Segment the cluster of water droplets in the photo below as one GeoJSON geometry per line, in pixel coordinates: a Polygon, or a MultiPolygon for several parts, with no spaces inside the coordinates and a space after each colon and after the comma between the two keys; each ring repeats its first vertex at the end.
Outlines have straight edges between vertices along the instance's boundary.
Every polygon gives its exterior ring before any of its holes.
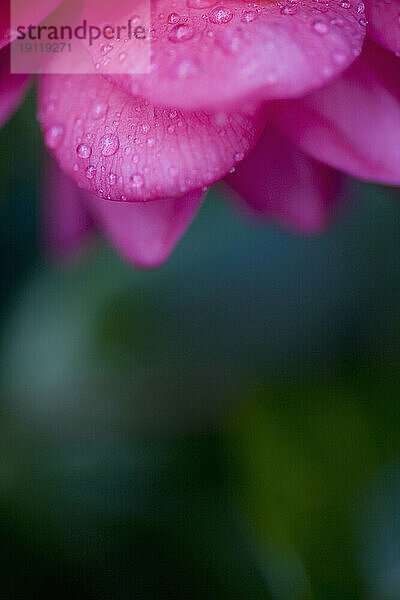
{"type": "MultiPolygon", "coordinates": [[[[72,169],[76,173],[79,186],[88,188],[97,195],[106,199],[124,201],[165,195],[165,178],[169,179],[181,194],[200,187],[204,190],[222,176],[220,163],[214,159],[221,151],[226,153],[227,169],[243,160],[245,151],[235,149],[239,145],[233,140],[243,136],[240,125],[236,125],[234,117],[224,111],[215,114],[199,113],[194,123],[189,125],[183,114],[176,109],[161,108],[153,109],[147,101],[135,101],[124,116],[124,126],[120,134],[119,129],[122,115],[106,102],[93,99],[86,118],[78,117],[73,120],[73,125],[68,136],[63,125],[53,123],[45,129],[46,144],[54,151],[66,143],[61,153],[72,151],[72,169]],[[197,145],[186,141],[202,135],[202,126],[208,128],[211,123],[215,131],[215,140],[227,138],[228,144],[221,143],[220,148],[227,147],[232,149],[229,157],[229,151],[210,149],[209,160],[204,155],[204,148],[201,149],[201,157],[197,157],[197,145]],[[179,148],[183,142],[188,151],[181,156],[179,148]],[[157,178],[157,171],[163,168],[163,177],[157,178]],[[238,130],[231,140],[233,125],[238,130]],[[72,133],[73,149],[69,150],[72,133]],[[166,152],[165,147],[172,149],[170,153],[166,152]]],[[[56,114],[57,97],[54,93],[43,106],[42,121],[56,114]]],[[[250,117],[256,107],[250,106],[243,109],[243,115],[250,117]]],[[[234,171],[234,166],[229,171],[234,171]]]]}
{"type": "MultiPolygon", "coordinates": [[[[326,63],[321,65],[321,78],[326,79],[336,72],[338,67],[347,65],[359,54],[367,23],[363,2],[356,0],[314,0],[313,5],[302,0],[290,0],[269,2],[245,1],[242,9],[238,4],[220,4],[214,0],[187,0],[188,13],[176,10],[166,15],[159,15],[154,31],[157,40],[156,30],[163,30],[162,20],[166,18],[168,39],[173,45],[200,42],[196,51],[174,63],[170,76],[186,79],[199,75],[202,69],[207,69],[210,55],[210,46],[218,46],[224,53],[232,55],[237,54],[242,64],[243,76],[250,76],[262,66],[267,82],[274,85],[279,77],[276,71],[267,72],[261,56],[258,60],[251,56],[247,64],[243,65],[243,58],[251,54],[248,50],[253,42],[252,36],[259,36],[263,30],[258,28],[257,22],[264,17],[266,26],[269,20],[278,16],[290,18],[297,17],[296,25],[303,23],[305,36],[308,27],[315,36],[328,38],[331,33],[333,39],[337,39],[337,47],[332,49],[330,58],[322,52],[321,59],[326,63]],[[256,29],[246,29],[248,24],[256,24],[256,29]]],[[[273,35],[269,36],[265,29],[265,56],[274,51],[278,55],[279,49],[273,35]]],[[[177,53],[173,47],[166,51],[171,56],[181,56],[183,52],[177,53]]]]}
{"type": "MultiPolygon", "coordinates": [[[[354,29],[351,22],[354,18],[354,14],[358,15],[359,25],[364,28],[367,24],[363,2],[356,0],[313,0],[313,6],[302,0],[255,0],[251,1],[243,0],[243,8],[236,2],[231,4],[228,0],[225,4],[214,0],[186,0],[186,10],[182,10],[182,4],[173,0],[169,5],[170,11],[152,16],[152,22],[147,29],[145,41],[150,43],[152,57],[157,53],[157,43],[166,39],[172,44],[169,48],[163,46],[162,53],[177,59],[172,65],[170,75],[176,78],[185,79],[197,77],[202,69],[207,69],[207,58],[210,45],[217,45],[223,51],[229,54],[239,54],[244,51],[247,44],[251,44],[251,32],[246,31],[246,26],[254,23],[265,15],[267,20],[279,14],[290,18],[296,16],[301,20],[305,20],[313,33],[318,36],[327,36],[330,32],[341,29],[354,36],[354,29]],[[186,45],[190,43],[197,44],[196,54],[192,52],[186,56],[174,46],[186,45]],[[310,18],[310,10],[315,12],[315,18],[310,18]]],[[[112,57],[117,53],[118,63],[124,63],[132,50],[130,40],[126,37],[102,44],[96,66],[100,70],[108,65],[112,57]]],[[[343,52],[339,51],[332,56],[333,65],[344,63],[351,57],[343,57],[343,52]]],[[[158,68],[157,61],[150,60],[149,72],[158,68]]],[[[132,21],[134,25],[140,23],[140,18],[133,14],[132,21]]],[[[353,48],[359,48],[359,37],[354,41],[353,48]]]]}
{"type": "MultiPolygon", "coordinates": [[[[110,108],[107,103],[93,99],[89,118],[94,122],[104,120],[107,124],[99,137],[83,132],[76,137],[74,171],[84,172],[94,191],[102,197],[123,200],[127,199],[123,193],[118,199],[112,191],[117,185],[120,190],[130,189],[133,193],[146,189],[146,174],[154,168],[161,156],[161,148],[165,135],[173,136],[186,124],[177,110],[166,109],[163,118],[152,120],[148,118],[148,103],[144,102],[136,106],[135,111],[141,113],[142,107],[147,113],[142,119],[139,113],[132,125],[132,134],[121,138],[118,133],[120,114],[114,115],[114,120],[110,119],[108,113],[110,108]],[[119,174],[122,169],[115,168],[122,161],[130,161],[132,168],[127,182],[119,174]],[[98,164],[92,164],[94,155],[98,164]]],[[[365,27],[364,5],[357,1],[353,3],[348,0],[314,0],[312,8],[302,0],[275,1],[271,10],[271,3],[249,2],[244,0],[242,9],[236,5],[222,5],[214,0],[187,0],[188,13],[172,9],[168,14],[161,13],[152,27],[154,41],[162,33],[171,43],[171,55],[175,53],[174,49],[190,43],[199,36],[215,42],[226,52],[233,53],[240,51],[240,39],[246,26],[258,20],[267,9],[288,18],[299,14],[316,36],[327,36],[332,29],[351,31],[350,22],[358,14],[360,28],[365,27]],[[310,20],[310,10],[315,11],[315,17],[310,20]],[[346,12],[352,13],[350,19],[346,19],[346,12]],[[234,20],[235,26],[225,27],[234,20]]],[[[47,146],[55,151],[63,142],[65,134],[63,125],[54,123],[44,131],[47,146]]],[[[190,77],[198,72],[199,65],[192,53],[180,60],[175,75],[182,77],[190,77]]],[[[347,47],[340,45],[331,52],[331,63],[337,66],[346,64],[349,59],[347,47]]],[[[213,116],[217,136],[222,138],[226,133],[226,115],[213,116]]],[[[197,173],[181,182],[180,192],[184,193],[196,183],[197,173]]],[[[179,164],[169,164],[168,177],[181,179],[179,164]]],[[[234,165],[244,159],[244,151],[233,151],[230,161],[234,165]]],[[[115,48],[118,41],[100,47],[105,59],[115,48]]],[[[208,185],[216,179],[216,171],[211,168],[204,178],[208,185]]],[[[54,99],[49,98],[47,113],[54,111],[54,99]]],[[[324,65],[324,76],[330,76],[332,66],[324,65]]],[[[275,81],[272,71],[268,79],[272,85],[275,81]]],[[[356,42],[353,48],[354,56],[359,48],[356,42]]]]}

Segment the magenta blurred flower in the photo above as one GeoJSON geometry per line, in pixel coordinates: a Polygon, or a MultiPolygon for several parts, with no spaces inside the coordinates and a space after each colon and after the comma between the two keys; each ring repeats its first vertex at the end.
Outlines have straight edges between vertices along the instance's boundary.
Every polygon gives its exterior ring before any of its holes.
{"type": "MultiPolygon", "coordinates": [[[[369,181],[400,186],[400,0],[368,0],[365,5],[357,0],[267,0],[252,2],[228,0],[219,5],[215,0],[152,0],[151,35],[151,68],[148,74],[111,75],[101,58],[105,43],[100,40],[87,48],[100,73],[93,75],[41,75],[39,83],[39,117],[47,145],[55,159],[49,178],[50,201],[46,209],[52,247],[62,252],[79,245],[94,222],[99,223],[121,253],[136,266],[152,267],[164,262],[195,214],[208,187],[221,179],[234,191],[236,199],[257,215],[277,220],[308,234],[320,230],[330,218],[342,172],[369,181]]],[[[9,74],[9,31],[8,0],[2,0],[0,32],[0,118],[3,122],[23,96],[27,78],[9,74]]],[[[35,0],[31,21],[37,22],[54,9],[58,0],[35,0]]],[[[107,62],[121,58],[120,46],[111,44],[107,62]]],[[[124,14],[124,0],[119,0],[107,9],[124,14]]],[[[83,17],[92,11],[94,0],[83,0],[83,17]]],[[[122,39],[129,60],[131,41],[122,39]]]]}

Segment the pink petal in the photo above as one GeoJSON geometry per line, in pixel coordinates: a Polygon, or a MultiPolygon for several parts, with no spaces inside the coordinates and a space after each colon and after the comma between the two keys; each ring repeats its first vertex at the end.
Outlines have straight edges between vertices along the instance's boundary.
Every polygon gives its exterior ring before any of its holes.
{"type": "Polygon", "coordinates": [[[241,160],[254,145],[264,123],[264,116],[252,106],[243,106],[241,110],[234,113],[179,112],[174,109],[163,109],[133,97],[105,81],[100,75],[77,76],[45,76],[41,78],[40,115],[47,145],[54,153],[62,167],[80,186],[91,192],[108,199],[136,201],[175,197],[213,183],[223,177],[237,161],[241,160]]]}
{"type": "Polygon", "coordinates": [[[368,33],[372,39],[388,49],[399,55],[400,53],[400,0],[368,0],[366,3],[366,11],[368,22],[368,33]]]}
{"type": "Polygon", "coordinates": [[[0,0],[0,49],[7,45],[10,41],[11,37],[10,26],[10,4],[9,0],[0,0]]]}
{"type": "Polygon", "coordinates": [[[271,106],[270,117],[277,126],[301,146],[303,150],[315,158],[361,179],[396,185],[400,185],[400,61],[391,54],[370,42],[366,46],[361,59],[335,82],[301,100],[276,103],[271,106]]]}
{"type": "Polygon", "coordinates": [[[74,182],[62,172],[54,160],[48,158],[46,184],[45,203],[43,221],[43,232],[45,244],[50,255],[56,258],[62,258],[76,255],[85,246],[92,227],[92,222],[84,202],[80,196],[81,192],[74,182]]]}
{"type": "Polygon", "coordinates": [[[65,0],[62,0],[0,0],[0,49],[6,46],[16,38],[16,31],[11,31],[10,14],[10,3],[13,2],[13,25],[17,24],[23,26],[31,24],[35,25],[39,23],[54,10],[60,4],[65,0]]]}
{"type": "Polygon", "coordinates": [[[22,101],[26,91],[28,79],[26,75],[14,75],[10,74],[10,62],[9,49],[5,48],[0,53],[0,127],[4,124],[9,117],[22,101]]]}
{"type": "Polygon", "coordinates": [[[366,28],[362,3],[326,2],[318,3],[314,0],[283,4],[275,1],[247,4],[240,0],[227,0],[223,5],[213,0],[159,0],[153,1],[151,46],[152,59],[151,72],[145,75],[119,75],[121,54],[128,54],[126,74],[133,67],[139,42],[135,38],[110,44],[114,47],[104,56],[104,39],[89,48],[97,65],[123,88],[135,95],[147,98],[156,105],[164,105],[196,110],[235,106],[246,99],[265,100],[299,96],[323,85],[334,78],[352,63],[361,50],[366,28]]]}
{"type": "Polygon", "coordinates": [[[83,19],[88,19],[90,25],[94,25],[101,26],[105,24],[117,26],[126,24],[123,19],[132,18],[142,12],[141,5],[145,5],[150,6],[150,0],[135,0],[133,3],[132,0],[114,0],[111,2],[99,2],[99,0],[83,0],[80,14],[83,19]]]}
{"type": "Polygon", "coordinates": [[[154,268],[159,266],[167,260],[176,244],[187,228],[194,217],[201,203],[202,191],[193,191],[180,198],[164,199],[146,203],[136,203],[110,202],[88,194],[84,195],[93,215],[98,221],[107,235],[120,253],[125,257],[127,261],[140,268],[154,268]]]}
{"type": "Polygon", "coordinates": [[[250,155],[237,167],[236,171],[225,179],[229,186],[238,193],[252,213],[259,217],[282,222],[291,228],[307,234],[317,233],[324,228],[331,217],[338,191],[339,178],[337,172],[309,158],[281,134],[267,126],[261,139],[250,155]]]}

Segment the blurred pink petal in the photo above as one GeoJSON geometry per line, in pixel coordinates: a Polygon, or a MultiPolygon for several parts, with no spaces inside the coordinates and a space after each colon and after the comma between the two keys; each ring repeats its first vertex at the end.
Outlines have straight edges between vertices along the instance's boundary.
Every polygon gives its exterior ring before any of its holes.
{"type": "Polygon", "coordinates": [[[10,63],[9,48],[5,48],[0,53],[0,127],[3,125],[22,101],[27,89],[28,79],[26,75],[18,75],[10,74],[10,63]]]}
{"type": "Polygon", "coordinates": [[[21,0],[0,0],[0,127],[4,124],[23,99],[27,86],[27,75],[23,74],[10,74],[10,52],[9,45],[16,37],[16,30],[11,30],[10,15],[11,2],[13,1],[14,21],[20,25],[31,24],[37,24],[54,10],[63,0],[31,0],[24,2],[21,0]]]}
{"type": "Polygon", "coordinates": [[[400,0],[366,0],[366,13],[368,21],[368,32],[371,38],[389,50],[400,55],[400,0]]]}
{"type": "Polygon", "coordinates": [[[60,258],[76,255],[85,246],[92,227],[92,222],[84,202],[80,196],[80,191],[72,179],[63,173],[53,159],[48,158],[46,173],[46,185],[43,224],[45,243],[50,255],[60,258]]]}
{"type": "Polygon", "coordinates": [[[211,184],[223,177],[237,161],[244,157],[254,145],[264,123],[263,113],[250,106],[233,113],[183,113],[174,109],[163,109],[133,97],[107,82],[102,76],[42,76],[39,102],[41,119],[47,145],[54,153],[63,169],[86,190],[112,200],[140,201],[174,197],[211,184]]]}
{"type": "Polygon", "coordinates": [[[62,3],[65,0],[27,0],[24,2],[21,0],[0,0],[0,49],[8,45],[12,40],[16,38],[16,31],[11,31],[10,14],[10,10],[11,2],[13,2],[13,18],[14,22],[22,26],[29,24],[35,25],[39,23],[62,3]]]}
{"type": "Polygon", "coordinates": [[[194,217],[201,203],[203,193],[200,191],[194,191],[180,198],[163,199],[147,203],[134,203],[112,202],[98,198],[92,195],[84,194],[93,215],[112,242],[127,261],[140,268],[154,268],[159,266],[167,260],[179,239],[184,233],[194,217]]]}
{"type": "Polygon", "coordinates": [[[361,179],[396,185],[400,185],[400,61],[390,53],[370,42],[366,46],[361,59],[354,64],[348,71],[332,84],[300,100],[276,103],[271,108],[271,119],[305,151],[315,158],[361,179]]]}
{"type": "Polygon", "coordinates": [[[135,0],[133,3],[132,0],[114,0],[110,2],[95,0],[83,0],[80,4],[80,18],[90,20],[90,24],[100,26],[106,24],[112,26],[116,26],[126,24],[127,20],[140,12],[140,5],[144,2],[149,8],[151,0],[135,0]]]}
{"type": "Polygon", "coordinates": [[[0,0],[0,49],[4,47],[9,43],[11,38],[10,23],[10,4],[9,0],[0,0]]]}
{"type": "MultiPolygon", "coordinates": [[[[346,6],[341,2],[320,3],[310,0],[284,5],[279,2],[265,2],[254,8],[240,0],[232,0],[224,5],[211,0],[178,0],[171,4],[170,0],[160,0],[152,3],[152,39],[151,43],[152,67],[148,75],[110,75],[111,79],[130,93],[149,99],[152,103],[190,110],[236,107],[242,102],[251,99],[257,101],[297,96],[324,85],[349,66],[360,53],[365,33],[364,13],[356,3],[346,6]]],[[[103,59],[104,42],[100,40],[89,48],[94,62],[100,65],[103,72],[113,74],[122,52],[134,64],[138,41],[133,38],[116,43],[103,59]]]]}
{"type": "Polygon", "coordinates": [[[232,189],[237,192],[251,212],[259,217],[284,223],[291,228],[307,234],[317,233],[325,227],[331,218],[337,197],[340,179],[337,172],[309,158],[286,138],[267,126],[261,139],[250,155],[239,165],[234,173],[228,176],[225,180],[232,189]]]}

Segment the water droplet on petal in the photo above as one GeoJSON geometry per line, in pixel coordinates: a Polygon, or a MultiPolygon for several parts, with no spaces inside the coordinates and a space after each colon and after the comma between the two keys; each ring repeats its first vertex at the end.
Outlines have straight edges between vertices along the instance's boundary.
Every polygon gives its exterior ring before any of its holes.
{"type": "Polygon", "coordinates": [[[174,27],[170,32],[168,37],[170,41],[175,43],[178,42],[184,42],[189,40],[193,38],[195,32],[193,28],[189,25],[183,24],[179,24],[174,27]]]}
{"type": "Polygon", "coordinates": [[[257,14],[255,11],[247,10],[242,13],[241,20],[244,23],[249,23],[253,21],[257,18],[257,14]]]}
{"type": "Polygon", "coordinates": [[[47,146],[51,149],[56,149],[61,143],[64,137],[64,127],[61,125],[53,125],[45,132],[45,141],[47,146]]]}
{"type": "Polygon", "coordinates": [[[108,108],[107,104],[103,102],[97,102],[93,105],[91,114],[93,119],[99,119],[103,117],[106,113],[108,108]]]}
{"type": "Polygon", "coordinates": [[[329,28],[328,24],[322,21],[315,21],[312,26],[314,31],[317,33],[321,35],[324,35],[328,33],[329,32],[329,28]]]}
{"type": "Polygon", "coordinates": [[[111,51],[113,47],[109,44],[103,44],[100,49],[102,53],[102,54],[106,54],[110,52],[111,51]]]}
{"type": "Polygon", "coordinates": [[[92,153],[92,149],[88,144],[82,143],[83,144],[79,144],[76,150],[76,153],[79,158],[86,159],[90,157],[92,153]]]}
{"type": "Polygon", "coordinates": [[[96,172],[96,168],[93,166],[88,166],[86,170],[86,178],[90,180],[94,178],[96,172]]]}
{"type": "Polygon", "coordinates": [[[139,174],[133,174],[130,179],[132,186],[138,189],[142,188],[144,184],[144,180],[142,176],[139,174]]]}
{"type": "Polygon", "coordinates": [[[101,151],[102,155],[107,157],[114,155],[118,151],[120,143],[118,137],[114,134],[106,134],[100,139],[100,143],[101,151]]]}
{"type": "Polygon", "coordinates": [[[280,12],[281,12],[282,15],[293,15],[297,13],[297,7],[295,6],[284,6],[286,7],[282,7],[280,12]]]}
{"type": "Polygon", "coordinates": [[[212,23],[217,24],[222,24],[227,23],[231,21],[233,17],[233,11],[225,6],[220,6],[215,8],[211,11],[209,15],[209,19],[212,23]]]}
{"type": "Polygon", "coordinates": [[[200,68],[198,64],[194,59],[188,58],[184,58],[176,65],[174,70],[173,75],[181,79],[186,79],[194,77],[199,74],[200,68]]]}
{"type": "Polygon", "coordinates": [[[179,23],[180,19],[180,15],[177,13],[173,12],[168,15],[168,23],[171,24],[175,24],[179,23]]]}

